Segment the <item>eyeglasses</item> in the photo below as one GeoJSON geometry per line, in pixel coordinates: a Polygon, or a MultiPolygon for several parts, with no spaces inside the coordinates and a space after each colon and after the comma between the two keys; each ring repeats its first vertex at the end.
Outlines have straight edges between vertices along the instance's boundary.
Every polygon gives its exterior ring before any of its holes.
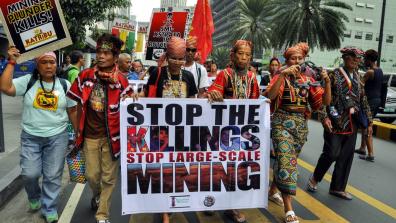
{"type": "Polygon", "coordinates": [[[186,48],[187,53],[188,52],[192,52],[194,53],[198,50],[196,48],[186,48]]]}

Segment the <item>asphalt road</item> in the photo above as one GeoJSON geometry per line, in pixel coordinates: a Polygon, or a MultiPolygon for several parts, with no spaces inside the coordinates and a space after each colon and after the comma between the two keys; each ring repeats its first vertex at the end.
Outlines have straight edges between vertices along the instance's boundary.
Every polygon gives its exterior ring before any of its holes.
{"type": "MultiPolygon", "coordinates": [[[[396,222],[396,194],[394,191],[396,166],[394,162],[396,150],[395,143],[377,139],[374,140],[376,158],[375,163],[368,162],[359,159],[356,154],[349,181],[348,191],[352,193],[355,198],[351,201],[345,201],[328,195],[329,181],[325,179],[319,186],[319,191],[314,194],[305,191],[306,183],[322,150],[323,141],[322,137],[323,131],[321,125],[317,122],[311,120],[309,125],[310,131],[308,141],[304,147],[299,162],[300,166],[299,185],[299,190],[295,202],[296,212],[302,222],[396,222]]],[[[120,187],[118,186],[113,198],[111,210],[111,222],[160,222],[160,214],[144,214],[132,216],[121,216],[121,202],[120,187]]],[[[252,223],[257,222],[281,222],[283,217],[282,208],[270,202],[269,210],[260,209],[244,210],[245,214],[249,217],[248,222],[252,223]]],[[[90,209],[90,203],[91,193],[87,185],[83,189],[77,206],[71,217],[71,222],[95,222],[94,218],[94,214],[90,209]]],[[[172,221],[178,223],[191,222],[230,222],[221,212],[217,212],[215,216],[208,217],[201,213],[194,213],[191,212],[182,214],[174,214],[172,221]]],[[[71,193],[74,188],[74,184],[66,188],[67,193],[71,193]]],[[[61,201],[63,205],[68,201],[65,199],[61,201]]],[[[361,142],[359,138],[357,145],[361,142]]],[[[64,198],[69,198],[65,194],[64,198]]],[[[72,193],[76,193],[77,189],[72,193]]]]}
{"type": "MultiPolygon", "coordinates": [[[[374,139],[376,161],[372,163],[362,160],[355,156],[347,190],[353,195],[354,199],[350,201],[341,200],[328,194],[330,176],[328,175],[319,186],[318,192],[314,194],[305,191],[307,181],[313,170],[322,149],[323,142],[322,135],[323,131],[321,125],[315,121],[310,121],[309,126],[310,130],[308,141],[304,147],[299,161],[300,171],[297,195],[294,202],[296,214],[300,217],[300,222],[382,222],[386,223],[396,222],[396,194],[394,188],[396,184],[396,166],[394,160],[396,156],[396,143],[386,141],[378,139],[374,139]]],[[[94,214],[90,209],[91,192],[87,185],[67,183],[67,173],[64,177],[64,189],[61,195],[60,206],[61,223],[69,222],[76,223],[95,223],[94,214]]],[[[0,222],[9,222],[18,223],[27,222],[40,223],[44,222],[38,214],[27,213],[27,207],[26,194],[22,191],[0,211],[0,222]]],[[[143,214],[131,216],[121,216],[121,203],[120,184],[118,184],[112,200],[111,213],[111,219],[113,223],[125,223],[129,222],[146,223],[155,223],[160,222],[160,214],[143,214]]],[[[269,201],[269,210],[257,209],[242,210],[248,217],[248,223],[277,222],[282,222],[284,214],[282,208],[269,201]]],[[[214,216],[208,217],[198,211],[180,214],[174,214],[171,222],[180,223],[194,223],[199,222],[204,223],[231,222],[220,212],[216,212],[214,216]]],[[[356,145],[360,143],[360,137],[356,145]]]]}

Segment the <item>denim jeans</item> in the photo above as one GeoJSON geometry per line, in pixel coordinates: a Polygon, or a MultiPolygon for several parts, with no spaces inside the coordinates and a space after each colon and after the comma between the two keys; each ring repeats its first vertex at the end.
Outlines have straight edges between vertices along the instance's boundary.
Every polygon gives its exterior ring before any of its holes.
{"type": "Polygon", "coordinates": [[[29,134],[22,130],[21,137],[21,152],[20,156],[21,158],[20,163],[22,170],[21,176],[22,175],[26,192],[29,200],[41,200],[42,208],[42,214],[46,215],[49,214],[57,213],[57,206],[58,198],[61,188],[61,182],[65,159],[65,155],[68,143],[68,133],[65,131],[57,135],[49,137],[40,137],[29,134]],[[39,178],[43,175],[42,188],[39,185],[39,178]]]}

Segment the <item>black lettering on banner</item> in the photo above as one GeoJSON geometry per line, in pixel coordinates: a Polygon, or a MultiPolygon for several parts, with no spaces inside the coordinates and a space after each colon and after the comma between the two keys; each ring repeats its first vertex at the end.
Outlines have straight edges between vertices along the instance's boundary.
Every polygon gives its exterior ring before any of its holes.
{"type": "Polygon", "coordinates": [[[163,173],[162,176],[163,178],[163,193],[173,193],[173,174],[174,164],[172,163],[164,163],[162,164],[163,170],[162,169],[163,173]]]}
{"type": "Polygon", "coordinates": [[[158,125],[158,112],[159,108],[161,108],[164,106],[161,104],[147,104],[146,107],[150,109],[151,109],[151,125],[158,125]]]}
{"type": "Polygon", "coordinates": [[[150,184],[151,186],[151,193],[161,193],[161,163],[154,163],[152,164],[144,164],[146,166],[146,170],[144,173],[142,168],[143,164],[129,164],[127,165],[128,173],[128,194],[137,194],[137,186],[139,183],[140,193],[143,194],[147,194],[150,184]]]}
{"type": "Polygon", "coordinates": [[[185,163],[176,163],[175,166],[175,192],[184,192],[184,186],[185,184],[189,192],[197,192],[198,190],[198,174],[199,166],[197,162],[192,162],[194,163],[190,163],[189,172],[188,170],[185,163]]]}
{"type": "Polygon", "coordinates": [[[236,188],[235,183],[235,162],[227,162],[227,166],[225,171],[222,163],[220,162],[212,162],[212,191],[221,191],[221,183],[222,181],[227,192],[228,191],[235,191],[236,188]]]}
{"type": "Polygon", "coordinates": [[[238,177],[238,188],[241,190],[245,191],[253,189],[256,190],[256,189],[260,189],[260,167],[259,163],[250,161],[246,162],[243,162],[238,165],[238,169],[237,173],[238,177]],[[249,173],[248,168],[250,168],[250,173],[252,173],[248,176],[249,173]],[[257,174],[252,174],[255,173],[257,174]]]}
{"type": "Polygon", "coordinates": [[[212,105],[212,109],[215,109],[215,125],[222,125],[223,119],[222,121],[223,114],[223,110],[226,109],[227,109],[227,105],[212,105]]]}
{"type": "Polygon", "coordinates": [[[187,114],[186,123],[188,125],[194,125],[194,117],[200,117],[202,114],[202,107],[199,105],[187,105],[186,108],[186,116],[187,114]]]}
{"type": "Polygon", "coordinates": [[[211,185],[211,173],[210,175],[211,169],[211,163],[209,162],[201,162],[200,165],[200,191],[210,191],[211,185]]]}
{"type": "Polygon", "coordinates": [[[260,105],[249,105],[248,118],[248,124],[259,124],[259,120],[254,119],[257,117],[258,117],[259,114],[257,110],[260,108],[260,105]]]}
{"type": "Polygon", "coordinates": [[[259,126],[255,125],[246,125],[241,128],[241,136],[245,139],[249,140],[251,143],[251,145],[249,145],[249,142],[240,142],[242,143],[246,146],[242,147],[243,148],[248,151],[252,151],[257,150],[260,148],[260,139],[252,133],[259,133],[260,131],[260,130],[259,126]]]}
{"type": "Polygon", "coordinates": [[[165,119],[167,124],[172,125],[177,125],[181,124],[182,120],[183,110],[181,106],[177,104],[170,104],[166,106],[165,113],[165,119]]]}
{"type": "Polygon", "coordinates": [[[128,114],[132,115],[134,117],[128,117],[127,120],[130,125],[142,125],[144,122],[144,116],[140,113],[135,110],[143,110],[144,108],[142,104],[134,103],[127,105],[127,110],[128,114]]]}
{"type": "Polygon", "coordinates": [[[230,105],[229,114],[229,124],[232,125],[243,125],[245,120],[244,121],[245,115],[245,105],[230,105]],[[237,123],[236,119],[238,119],[238,124],[235,123],[237,123]]]}

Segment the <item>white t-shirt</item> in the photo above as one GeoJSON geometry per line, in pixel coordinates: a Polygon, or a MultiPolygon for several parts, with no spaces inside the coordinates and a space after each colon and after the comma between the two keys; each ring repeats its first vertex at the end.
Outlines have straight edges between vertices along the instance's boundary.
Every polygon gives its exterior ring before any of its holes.
{"type": "MultiPolygon", "coordinates": [[[[50,137],[61,133],[66,130],[69,119],[65,108],[74,107],[77,103],[67,97],[61,84],[58,78],[56,79],[53,93],[47,94],[43,92],[39,80],[25,93],[29,81],[32,74],[28,74],[13,80],[16,91],[16,96],[22,96],[25,94],[23,102],[22,125],[23,130],[29,134],[42,137],[50,137]]],[[[42,82],[46,91],[52,90],[53,83],[42,82]]],[[[67,89],[69,89],[71,85],[69,81],[65,80],[67,84],[67,89]]]]}
{"type": "Polygon", "coordinates": [[[193,74],[195,83],[198,89],[205,88],[209,87],[208,79],[208,75],[206,69],[201,65],[195,62],[189,67],[184,67],[184,69],[192,73],[193,74]],[[201,76],[198,85],[198,68],[201,72],[201,76]]]}

